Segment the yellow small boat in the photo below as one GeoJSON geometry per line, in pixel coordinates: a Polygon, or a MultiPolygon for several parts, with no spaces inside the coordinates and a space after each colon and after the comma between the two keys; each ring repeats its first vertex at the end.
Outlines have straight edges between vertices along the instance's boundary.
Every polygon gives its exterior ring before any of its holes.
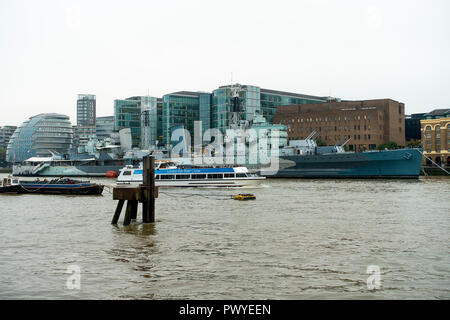
{"type": "Polygon", "coordinates": [[[256,198],[257,197],[252,194],[239,194],[235,196],[234,195],[234,200],[238,200],[242,201],[247,200],[255,200],[256,198]]]}

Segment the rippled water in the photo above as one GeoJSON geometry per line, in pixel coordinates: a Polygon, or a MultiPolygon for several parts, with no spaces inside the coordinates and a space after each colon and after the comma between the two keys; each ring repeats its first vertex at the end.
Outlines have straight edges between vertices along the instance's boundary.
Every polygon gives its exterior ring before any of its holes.
{"type": "MultiPolygon", "coordinates": [[[[110,224],[116,204],[107,190],[100,196],[0,195],[0,232],[1,238],[0,261],[0,298],[11,299],[247,299],[382,299],[450,298],[450,260],[449,256],[450,206],[450,179],[422,179],[418,181],[300,180],[268,180],[263,188],[243,190],[256,194],[257,200],[244,202],[229,200],[228,196],[242,191],[231,190],[167,189],[161,191],[156,203],[156,224],[140,224],[141,218],[139,211],[138,222],[126,227],[122,226],[123,213],[117,227],[110,224]],[[67,290],[67,269],[71,264],[81,267],[81,289],[67,290]],[[366,281],[369,276],[366,272],[369,265],[379,266],[381,273],[381,289],[368,291],[366,281]]],[[[100,180],[107,185],[112,180],[100,180]]]]}

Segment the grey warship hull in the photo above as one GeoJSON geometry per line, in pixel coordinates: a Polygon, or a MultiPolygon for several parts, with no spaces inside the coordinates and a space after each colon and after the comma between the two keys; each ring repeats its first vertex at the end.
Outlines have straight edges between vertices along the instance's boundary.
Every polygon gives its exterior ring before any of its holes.
{"type": "Polygon", "coordinates": [[[392,178],[417,179],[420,174],[422,158],[422,154],[420,149],[398,149],[400,150],[369,151],[357,153],[350,152],[317,154],[303,155],[281,156],[279,159],[279,170],[273,175],[267,175],[267,177],[278,178],[355,178],[359,179],[368,178],[392,178]]]}

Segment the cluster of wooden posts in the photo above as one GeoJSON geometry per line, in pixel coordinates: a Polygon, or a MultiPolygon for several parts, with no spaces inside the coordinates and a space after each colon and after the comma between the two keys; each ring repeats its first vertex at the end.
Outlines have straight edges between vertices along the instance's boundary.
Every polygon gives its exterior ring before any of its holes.
{"type": "Polygon", "coordinates": [[[127,203],[123,225],[125,226],[130,224],[132,220],[137,218],[138,204],[142,202],[142,223],[151,223],[155,222],[155,200],[158,196],[158,189],[155,185],[154,158],[155,157],[149,156],[143,158],[143,183],[137,187],[115,187],[113,190],[113,200],[119,200],[112,220],[112,224],[117,224],[125,201],[127,201],[127,203]]]}

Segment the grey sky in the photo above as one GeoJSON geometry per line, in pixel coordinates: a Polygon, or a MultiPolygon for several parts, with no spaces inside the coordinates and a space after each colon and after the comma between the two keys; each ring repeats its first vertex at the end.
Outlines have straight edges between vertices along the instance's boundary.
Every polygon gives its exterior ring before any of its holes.
{"type": "Polygon", "coordinates": [[[445,0],[417,1],[336,1],[332,0],[274,1],[132,1],[0,0],[0,125],[18,125],[32,115],[45,112],[56,112],[69,115],[72,123],[76,123],[76,95],[80,93],[97,94],[97,116],[113,115],[113,99],[149,94],[157,97],[179,90],[210,91],[231,81],[231,72],[235,82],[267,88],[321,96],[330,95],[348,99],[390,98],[406,103],[406,113],[424,112],[436,108],[449,107],[450,71],[450,20],[446,17],[450,11],[450,2],[445,0]]]}

